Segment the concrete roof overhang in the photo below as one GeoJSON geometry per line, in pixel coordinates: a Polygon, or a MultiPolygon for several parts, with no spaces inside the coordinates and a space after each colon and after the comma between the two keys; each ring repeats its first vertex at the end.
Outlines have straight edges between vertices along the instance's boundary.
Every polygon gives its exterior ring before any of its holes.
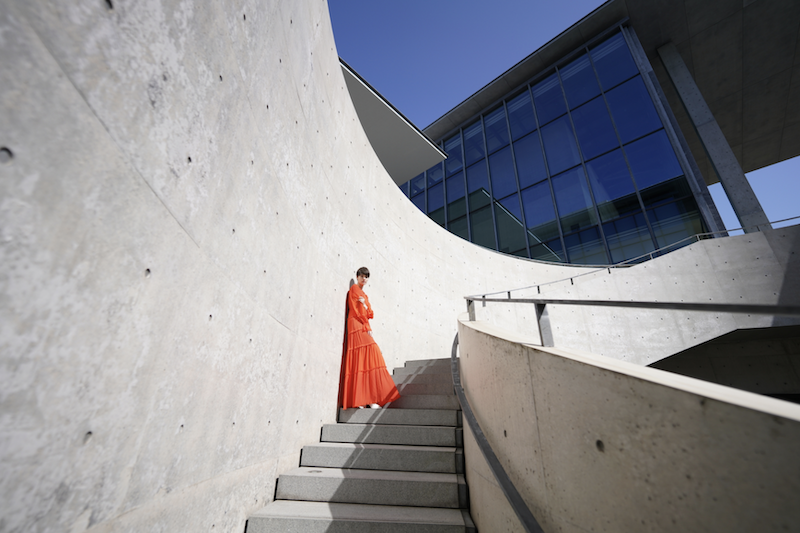
{"type": "Polygon", "coordinates": [[[384,167],[398,185],[404,183],[447,157],[445,153],[427,136],[405,117],[346,63],[340,59],[341,66],[348,89],[359,119],[373,148],[384,167]]]}
{"type": "Polygon", "coordinates": [[[434,140],[443,137],[509,92],[551,68],[562,58],[622,20],[633,29],[646,53],[671,108],[707,183],[712,184],[719,180],[657,53],[658,48],[670,42],[675,44],[744,171],[749,172],[800,155],[800,2],[793,0],[610,0],[494,80],[426,128],[424,132],[434,140]]]}

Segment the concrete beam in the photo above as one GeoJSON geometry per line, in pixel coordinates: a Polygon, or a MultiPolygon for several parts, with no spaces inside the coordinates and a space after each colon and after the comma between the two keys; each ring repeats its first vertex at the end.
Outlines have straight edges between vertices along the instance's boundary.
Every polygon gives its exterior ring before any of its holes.
{"type": "Polygon", "coordinates": [[[742,169],[713,114],[706,103],[695,82],[674,44],[670,43],[659,48],[658,53],[704,146],[712,164],[729,199],[740,223],[746,233],[770,228],[769,222],[742,169]]]}

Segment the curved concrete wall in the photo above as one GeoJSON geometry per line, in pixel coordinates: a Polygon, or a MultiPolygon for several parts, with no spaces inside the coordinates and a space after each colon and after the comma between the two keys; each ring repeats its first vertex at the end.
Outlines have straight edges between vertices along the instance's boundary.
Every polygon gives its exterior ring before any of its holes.
{"type": "MultiPolygon", "coordinates": [[[[504,468],[545,531],[583,532],[786,531],[800,523],[800,509],[796,501],[800,488],[800,463],[796,451],[800,430],[800,406],[789,403],[605,357],[527,345],[519,338],[483,322],[467,322],[465,315],[459,323],[459,348],[462,383],[480,426],[504,468]]],[[[470,488],[470,511],[479,531],[523,531],[465,424],[464,433],[467,482],[470,488]]]]}
{"type": "Polygon", "coordinates": [[[565,278],[586,269],[523,261],[478,248],[442,230],[405,199],[377,160],[358,121],[341,74],[325,2],[149,0],[141,2],[64,0],[60,2],[0,0],[0,109],[0,142],[14,157],[0,166],[0,298],[0,497],[4,503],[0,531],[242,531],[246,516],[272,499],[276,474],[297,464],[300,446],[318,440],[320,424],[334,420],[346,290],[356,268],[367,265],[373,273],[368,291],[377,314],[373,329],[391,367],[408,358],[447,356],[464,296],[565,278]]]}

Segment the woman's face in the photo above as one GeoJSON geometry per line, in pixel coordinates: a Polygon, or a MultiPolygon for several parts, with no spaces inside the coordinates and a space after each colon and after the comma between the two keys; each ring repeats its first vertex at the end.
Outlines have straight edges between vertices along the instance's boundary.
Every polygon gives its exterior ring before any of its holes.
{"type": "Polygon", "coordinates": [[[366,284],[368,279],[369,278],[363,275],[358,275],[357,278],[357,282],[360,288],[363,288],[366,284]]]}

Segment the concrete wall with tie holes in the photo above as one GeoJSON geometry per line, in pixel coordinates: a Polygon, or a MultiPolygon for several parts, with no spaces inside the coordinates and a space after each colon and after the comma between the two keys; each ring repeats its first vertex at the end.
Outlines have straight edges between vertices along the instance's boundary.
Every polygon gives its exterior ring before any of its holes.
{"type": "Polygon", "coordinates": [[[325,1],[65,0],[60,2],[0,0],[0,265],[0,498],[3,503],[0,531],[243,531],[246,516],[272,499],[276,475],[297,465],[300,447],[319,439],[320,424],[334,421],[346,291],[357,267],[366,266],[373,272],[367,289],[375,310],[374,332],[391,368],[406,359],[446,357],[456,329],[456,316],[466,308],[462,296],[551,281],[586,272],[584,267],[546,265],[504,256],[472,245],[438,227],[403,197],[370,148],[344,85],[325,1]]]}

